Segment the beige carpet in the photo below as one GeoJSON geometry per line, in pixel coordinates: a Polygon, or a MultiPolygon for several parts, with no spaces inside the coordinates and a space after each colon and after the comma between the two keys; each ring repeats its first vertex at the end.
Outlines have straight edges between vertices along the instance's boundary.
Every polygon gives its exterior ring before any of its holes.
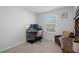
{"type": "Polygon", "coordinates": [[[2,53],[61,53],[62,52],[60,48],[61,47],[57,47],[59,46],[52,41],[50,40],[43,40],[42,42],[38,42],[33,44],[28,43],[24,43],[13,48],[7,50],[2,53]]]}

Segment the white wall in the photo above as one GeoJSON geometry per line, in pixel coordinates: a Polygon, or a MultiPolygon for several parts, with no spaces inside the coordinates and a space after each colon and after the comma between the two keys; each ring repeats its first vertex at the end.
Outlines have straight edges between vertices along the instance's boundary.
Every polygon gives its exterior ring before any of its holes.
{"type": "Polygon", "coordinates": [[[25,37],[25,31],[26,33],[25,27],[30,24],[35,23],[36,16],[34,16],[36,15],[25,10],[20,8],[21,7],[0,7],[0,50],[5,50],[5,49],[13,46],[20,43],[25,41],[26,40],[25,37]]]}
{"type": "Polygon", "coordinates": [[[74,19],[73,21],[74,15],[74,7],[65,7],[55,10],[53,10],[51,11],[38,14],[37,15],[37,23],[43,26],[44,32],[44,39],[54,40],[54,36],[57,34],[58,36],[58,34],[62,34],[63,31],[68,31],[73,32],[74,28],[74,19]],[[57,23],[56,21],[57,26],[56,33],[50,32],[49,33],[46,29],[46,23],[47,21],[45,17],[47,16],[56,16],[56,19],[57,23]],[[68,14],[68,18],[64,19],[61,18],[61,14],[64,13],[67,12],[68,14]]]}

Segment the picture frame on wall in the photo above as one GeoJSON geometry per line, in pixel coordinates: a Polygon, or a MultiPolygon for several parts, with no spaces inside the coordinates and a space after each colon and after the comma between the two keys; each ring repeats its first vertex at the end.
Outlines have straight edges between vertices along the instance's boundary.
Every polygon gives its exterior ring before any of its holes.
{"type": "Polygon", "coordinates": [[[68,13],[66,12],[61,14],[61,18],[64,19],[68,18],[68,13]]]}

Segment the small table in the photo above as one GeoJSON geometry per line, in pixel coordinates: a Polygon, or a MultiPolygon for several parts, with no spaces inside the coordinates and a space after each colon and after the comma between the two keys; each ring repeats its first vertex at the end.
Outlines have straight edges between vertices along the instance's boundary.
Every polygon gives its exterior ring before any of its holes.
{"type": "Polygon", "coordinates": [[[78,53],[79,51],[79,41],[75,40],[73,43],[73,51],[78,53]]]}

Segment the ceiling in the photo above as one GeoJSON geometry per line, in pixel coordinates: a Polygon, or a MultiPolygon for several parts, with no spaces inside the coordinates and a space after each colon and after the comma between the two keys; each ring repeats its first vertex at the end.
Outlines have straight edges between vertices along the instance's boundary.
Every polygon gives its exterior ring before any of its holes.
{"type": "Polygon", "coordinates": [[[23,6],[21,7],[31,12],[36,13],[40,13],[49,11],[57,9],[64,7],[65,6],[23,6]]]}

